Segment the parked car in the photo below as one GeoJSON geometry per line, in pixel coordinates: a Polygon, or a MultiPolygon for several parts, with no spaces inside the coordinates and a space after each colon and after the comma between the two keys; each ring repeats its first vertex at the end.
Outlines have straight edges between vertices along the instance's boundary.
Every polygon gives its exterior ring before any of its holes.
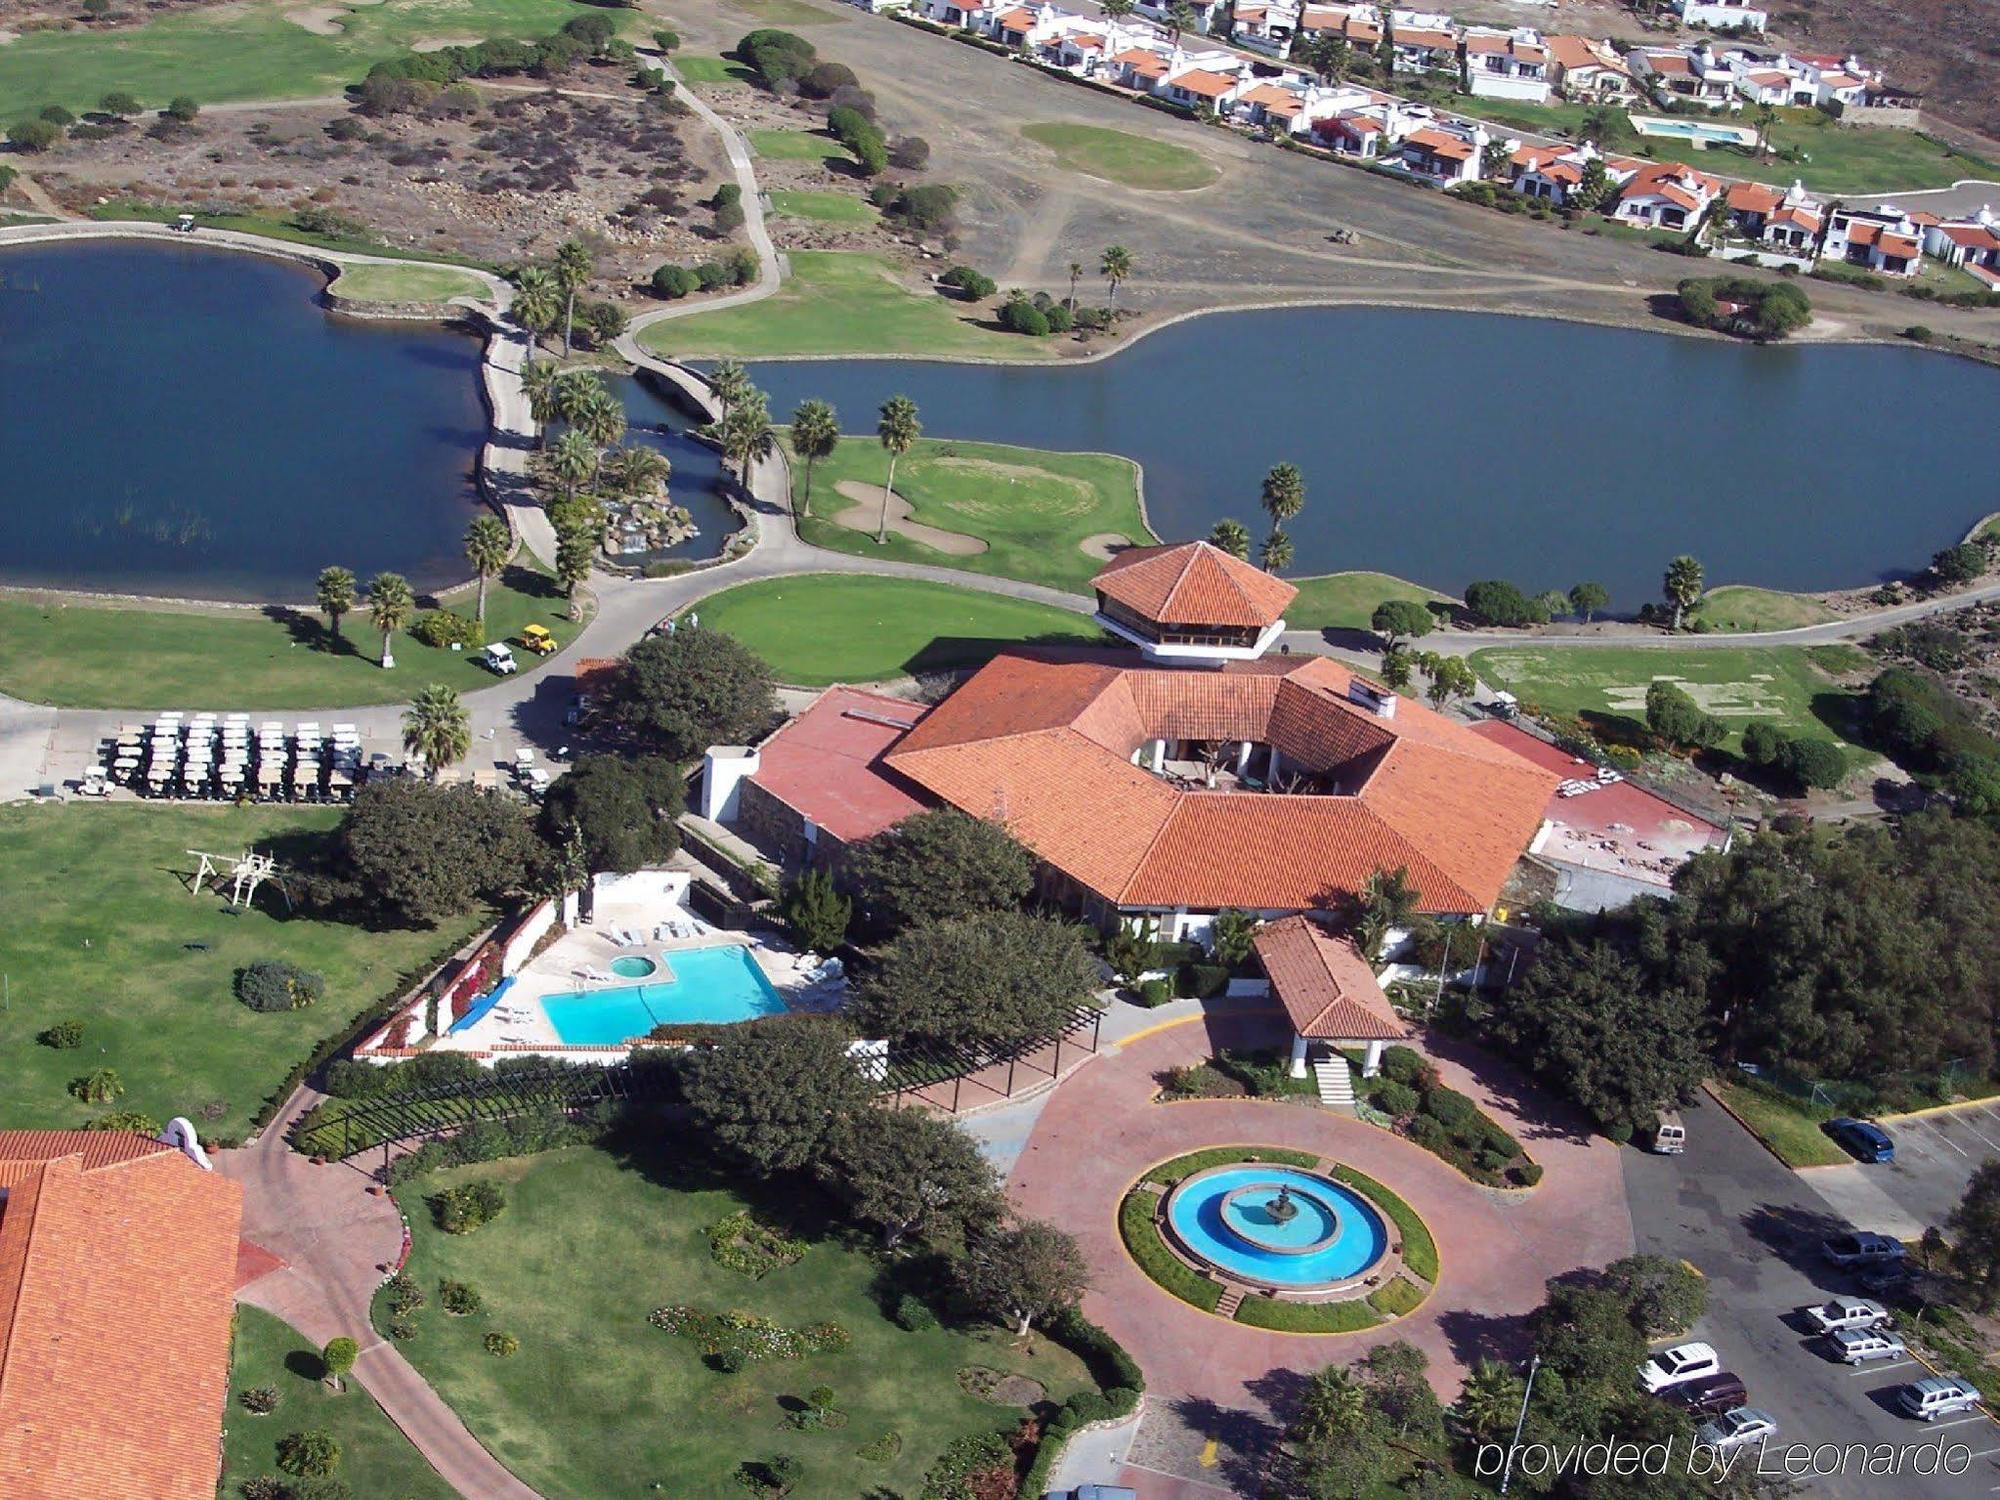
{"type": "Polygon", "coordinates": [[[1686,1131],[1679,1112],[1671,1110],[1662,1110],[1657,1113],[1654,1124],[1648,1135],[1649,1149],[1657,1154],[1684,1154],[1686,1149],[1686,1131]]]}
{"type": "Polygon", "coordinates": [[[1777,1424],[1774,1418],[1762,1410],[1745,1406],[1736,1408],[1700,1425],[1695,1434],[1696,1442],[1721,1451],[1728,1451],[1770,1438],[1777,1432],[1777,1424]]]}
{"type": "Polygon", "coordinates": [[[1803,1309],[1804,1315],[1823,1333],[1832,1333],[1839,1330],[1873,1328],[1888,1321],[1889,1314],[1881,1304],[1864,1298],[1850,1297],[1837,1297],[1825,1303],[1803,1309]]]}
{"type": "Polygon", "coordinates": [[[1137,1491],[1127,1487],[1091,1484],[1082,1486],[1068,1493],[1068,1500],[1137,1500],[1137,1491]]]}
{"type": "Polygon", "coordinates": [[[1907,1261],[1898,1259],[1886,1262],[1863,1271],[1857,1279],[1864,1290],[1878,1297],[1895,1297],[1913,1286],[1917,1278],[1917,1272],[1907,1261]]]}
{"type": "Polygon", "coordinates": [[[1695,1418],[1714,1417],[1745,1405],[1748,1398],[1747,1389],[1739,1376],[1727,1371],[1662,1389],[1658,1394],[1689,1412],[1695,1418]]]}
{"type": "Polygon", "coordinates": [[[1700,1342],[1689,1342],[1661,1350],[1638,1367],[1640,1386],[1649,1393],[1656,1393],[1668,1387],[1720,1373],[1721,1369],[1719,1358],[1713,1346],[1700,1342]]]}
{"type": "Polygon", "coordinates": [[[1905,1357],[1907,1350],[1901,1337],[1877,1328],[1842,1328],[1829,1333],[1828,1341],[1836,1357],[1846,1364],[1857,1365],[1870,1360],[1905,1357]]]}
{"type": "Polygon", "coordinates": [[[1928,1422],[1974,1408],[1982,1401],[1981,1393],[1966,1380],[1955,1376],[1925,1378],[1904,1386],[1898,1393],[1898,1402],[1906,1413],[1928,1422]]]}
{"type": "Polygon", "coordinates": [[[1870,1121],[1843,1117],[1828,1122],[1823,1128],[1830,1137],[1861,1161],[1871,1163],[1892,1163],[1895,1159],[1894,1141],[1880,1127],[1870,1121]]]}
{"type": "Polygon", "coordinates": [[[1906,1249],[1899,1240],[1871,1232],[1857,1232],[1833,1237],[1823,1242],[1822,1253],[1829,1262],[1840,1267],[1866,1267],[1902,1260],[1906,1249]]]}

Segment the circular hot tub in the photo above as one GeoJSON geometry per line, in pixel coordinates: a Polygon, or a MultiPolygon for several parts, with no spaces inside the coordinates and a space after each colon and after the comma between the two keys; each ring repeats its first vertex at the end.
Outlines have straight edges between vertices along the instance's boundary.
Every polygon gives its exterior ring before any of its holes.
{"type": "Polygon", "coordinates": [[[609,967],[611,972],[618,977],[628,979],[643,979],[655,974],[659,967],[655,960],[642,955],[628,954],[612,958],[609,967]]]}

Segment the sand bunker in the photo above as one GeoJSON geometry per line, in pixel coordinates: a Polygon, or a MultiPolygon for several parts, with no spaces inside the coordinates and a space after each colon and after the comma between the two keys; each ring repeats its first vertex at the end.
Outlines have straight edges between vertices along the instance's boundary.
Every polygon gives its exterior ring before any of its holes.
{"type": "Polygon", "coordinates": [[[307,7],[284,12],[285,19],[315,35],[324,36],[339,36],[343,34],[345,21],[350,9],[344,4],[307,7]]]}
{"type": "Polygon", "coordinates": [[[1129,538],[1120,533],[1097,533],[1082,539],[1078,544],[1079,549],[1088,556],[1101,560],[1109,561],[1119,552],[1133,545],[1129,538]]]}
{"type": "MultiPolygon", "coordinates": [[[[915,522],[910,519],[912,508],[906,498],[892,492],[888,501],[889,530],[949,556],[974,556],[988,551],[988,544],[981,539],[915,522]]],[[[881,517],[882,487],[851,480],[842,480],[835,485],[836,493],[853,503],[830,516],[834,524],[873,535],[881,517]]]]}
{"type": "Polygon", "coordinates": [[[456,35],[425,38],[412,44],[412,50],[421,53],[437,52],[451,47],[474,46],[486,39],[475,35],[456,35]]]}

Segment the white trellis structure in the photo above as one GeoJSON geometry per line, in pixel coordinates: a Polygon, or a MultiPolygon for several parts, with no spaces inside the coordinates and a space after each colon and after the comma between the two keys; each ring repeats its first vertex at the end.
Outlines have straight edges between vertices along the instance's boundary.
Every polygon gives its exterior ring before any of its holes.
{"type": "Polygon", "coordinates": [[[291,902],[272,856],[251,851],[235,856],[223,856],[189,848],[186,852],[200,861],[190,893],[199,896],[205,881],[211,880],[218,891],[226,877],[231,883],[231,909],[251,906],[258,886],[267,879],[274,880],[286,900],[287,909],[291,910],[291,902]]]}

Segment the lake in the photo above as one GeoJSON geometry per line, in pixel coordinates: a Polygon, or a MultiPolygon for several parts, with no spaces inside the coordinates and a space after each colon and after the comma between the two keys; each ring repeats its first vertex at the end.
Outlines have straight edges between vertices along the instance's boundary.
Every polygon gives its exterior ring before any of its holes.
{"type": "Polygon", "coordinates": [[[1442,312],[1325,308],[1215,314],[1172,325],[1095,364],[1035,368],[867,360],[758,363],[751,371],[781,421],[806,397],[831,399],[858,441],[871,442],[877,406],[893,393],[915,398],[928,436],[1121,453],[1141,462],[1151,525],[1165,540],[1203,535],[1224,515],[1265,531],[1258,499],[1263,474],[1280,460],[1299,464],[1307,484],[1307,508],[1293,526],[1296,574],[1372,568],[1455,590],[1478,578],[1505,577],[1533,591],[1597,579],[1627,613],[1656,596],[1667,559],[1684,550],[1703,560],[1710,580],[1803,590],[1860,585],[1912,572],[2000,502],[2000,370],[1911,348],[1734,345],[1552,321],[1442,312]]]}
{"type": "MultiPolygon", "coordinates": [[[[481,341],[465,332],[419,324],[380,324],[329,316],[315,301],[325,278],[307,266],[197,246],[100,241],[0,249],[0,583],[242,600],[309,600],[320,568],[341,563],[365,580],[384,569],[405,573],[420,590],[465,579],[462,535],[479,506],[475,466],[488,429],[479,376],[481,341]]],[[[716,455],[682,435],[687,422],[636,381],[616,382],[632,413],[633,439],[663,448],[674,464],[673,498],[694,510],[703,533],[670,555],[711,558],[736,522],[715,494],[716,455]]]]}

